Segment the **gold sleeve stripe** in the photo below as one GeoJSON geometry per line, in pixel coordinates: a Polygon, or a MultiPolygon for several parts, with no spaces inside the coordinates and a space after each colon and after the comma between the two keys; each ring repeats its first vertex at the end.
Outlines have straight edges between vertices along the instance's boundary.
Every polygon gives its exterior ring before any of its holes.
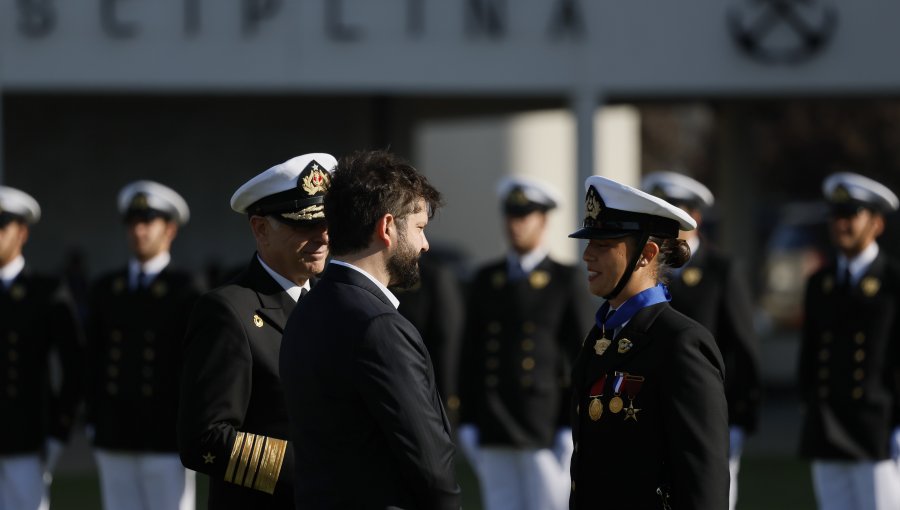
{"type": "Polygon", "coordinates": [[[254,488],[266,493],[273,494],[279,477],[288,443],[286,440],[271,438],[267,438],[265,449],[263,453],[262,458],[254,488]]]}
{"type": "Polygon", "coordinates": [[[245,434],[244,432],[238,432],[234,442],[228,465],[225,474],[225,481],[233,484],[233,479],[235,468],[236,467],[239,453],[244,440],[245,434]]]}
{"type": "MultiPolygon", "coordinates": [[[[247,469],[250,456],[254,443],[258,437],[257,435],[247,433],[245,442],[241,452],[241,455],[233,483],[240,485],[242,484],[247,469]]],[[[261,440],[263,436],[259,436],[259,440],[261,440]]]]}
{"type": "Polygon", "coordinates": [[[243,485],[248,488],[252,488],[253,484],[253,480],[257,477],[257,473],[260,455],[267,438],[264,436],[258,436],[251,456],[247,474],[243,485]]]}

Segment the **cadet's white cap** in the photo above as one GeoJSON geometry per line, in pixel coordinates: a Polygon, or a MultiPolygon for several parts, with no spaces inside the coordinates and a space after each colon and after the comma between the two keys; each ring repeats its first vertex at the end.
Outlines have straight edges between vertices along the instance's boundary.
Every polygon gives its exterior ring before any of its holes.
{"type": "Polygon", "coordinates": [[[41,215],[41,210],[37,201],[28,194],[15,188],[4,186],[0,186],[0,216],[5,220],[15,219],[23,221],[27,224],[33,224],[39,222],[41,215]]]}
{"type": "Polygon", "coordinates": [[[704,185],[695,179],[679,173],[668,171],[658,171],[647,174],[643,179],[641,185],[642,190],[676,205],[682,203],[692,208],[709,207],[713,205],[714,199],[712,192],[704,185]]]}
{"type": "Polygon", "coordinates": [[[862,207],[885,213],[897,210],[900,203],[897,196],[888,188],[876,181],[858,174],[847,172],[838,172],[825,179],[822,186],[824,196],[834,210],[862,207]]]}
{"type": "Polygon", "coordinates": [[[538,210],[545,211],[555,208],[559,201],[556,191],[546,183],[535,179],[520,177],[505,177],[499,181],[497,188],[497,194],[502,203],[504,213],[511,215],[523,215],[538,210]]]}
{"type": "Polygon", "coordinates": [[[311,153],[295,157],[283,163],[274,166],[252,178],[240,187],[231,198],[231,207],[236,212],[262,216],[271,215],[281,221],[291,223],[324,219],[323,198],[331,182],[331,174],[337,165],[337,161],[332,155],[325,153],[311,153]]]}
{"type": "Polygon", "coordinates": [[[127,221],[134,218],[143,219],[152,219],[156,217],[161,217],[175,222],[179,225],[183,225],[188,222],[190,215],[190,210],[185,200],[174,190],[162,184],[148,180],[141,180],[130,183],[121,189],[118,196],[118,209],[127,221]]]}
{"type": "Polygon", "coordinates": [[[590,239],[614,238],[641,232],[653,236],[669,238],[677,238],[679,230],[693,230],[697,223],[683,210],[657,197],[607,178],[599,176],[591,176],[586,179],[585,217],[582,228],[568,237],[590,239]]]}

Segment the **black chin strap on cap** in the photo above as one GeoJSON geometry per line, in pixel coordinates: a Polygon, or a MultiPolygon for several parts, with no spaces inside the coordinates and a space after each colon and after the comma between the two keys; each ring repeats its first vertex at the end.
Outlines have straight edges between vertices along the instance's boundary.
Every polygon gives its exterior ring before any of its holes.
{"type": "Polygon", "coordinates": [[[623,289],[630,279],[642,254],[643,248],[650,238],[650,234],[642,231],[638,235],[639,242],[637,244],[637,248],[627,266],[625,271],[615,287],[609,294],[602,296],[605,300],[610,300],[616,297],[623,289]]]}

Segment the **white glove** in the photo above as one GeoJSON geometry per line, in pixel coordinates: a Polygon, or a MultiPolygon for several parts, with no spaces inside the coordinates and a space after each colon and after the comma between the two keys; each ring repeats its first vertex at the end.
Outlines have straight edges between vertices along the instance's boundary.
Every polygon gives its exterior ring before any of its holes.
{"type": "Polygon", "coordinates": [[[472,424],[461,424],[458,430],[457,435],[460,446],[465,456],[473,467],[477,466],[479,458],[479,431],[478,427],[472,424]]]}
{"type": "Polygon", "coordinates": [[[561,467],[567,472],[570,464],[572,455],[574,450],[574,446],[571,428],[565,427],[559,429],[556,434],[553,449],[554,456],[556,457],[559,462],[561,467]]]}
{"type": "Polygon", "coordinates": [[[64,443],[54,438],[49,438],[45,440],[44,459],[44,465],[45,477],[48,474],[52,476],[52,474],[62,453],[64,447],[64,443]]]}
{"type": "Polygon", "coordinates": [[[741,457],[745,439],[745,433],[743,428],[739,426],[733,426],[729,428],[730,449],[729,458],[733,459],[741,457]]]}
{"type": "Polygon", "coordinates": [[[892,459],[896,462],[900,463],[900,426],[894,428],[891,435],[889,449],[892,459]]]}

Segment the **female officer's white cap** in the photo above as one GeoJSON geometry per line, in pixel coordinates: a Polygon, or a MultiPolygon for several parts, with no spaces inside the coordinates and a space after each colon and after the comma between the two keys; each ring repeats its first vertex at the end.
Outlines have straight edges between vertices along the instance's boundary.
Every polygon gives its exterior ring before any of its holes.
{"type": "Polygon", "coordinates": [[[160,216],[176,222],[179,226],[187,223],[190,217],[190,210],[182,196],[172,189],[160,183],[148,180],[139,180],[128,184],[120,190],[118,197],[118,210],[126,219],[133,216],[137,216],[149,218],[160,216]]]}
{"type": "Polygon", "coordinates": [[[323,198],[331,182],[331,175],[338,163],[332,155],[325,153],[311,153],[295,157],[283,163],[276,165],[257,175],[242,185],[233,195],[230,203],[233,210],[240,213],[263,216],[271,215],[281,221],[292,223],[301,223],[305,221],[317,221],[324,218],[323,198]]]}
{"type": "Polygon", "coordinates": [[[671,238],[677,237],[679,230],[693,230],[697,225],[688,213],[664,200],[634,188],[601,176],[591,176],[586,179],[585,215],[582,228],[568,237],[585,239],[600,238],[613,238],[640,233],[652,236],[671,238]]]}
{"type": "Polygon", "coordinates": [[[890,189],[878,182],[858,174],[849,172],[840,172],[831,175],[823,181],[822,190],[827,201],[834,207],[853,207],[862,206],[883,213],[896,211],[900,205],[898,198],[890,189]]]}
{"type": "Polygon", "coordinates": [[[39,222],[41,215],[41,210],[37,201],[30,195],[18,189],[6,186],[0,186],[0,214],[7,214],[19,218],[27,224],[33,224],[39,222]]]}
{"type": "Polygon", "coordinates": [[[641,189],[650,194],[676,204],[683,203],[693,207],[711,207],[714,203],[714,197],[711,191],[704,185],[698,181],[683,174],[669,171],[657,171],[645,175],[641,184],[641,189]]]}

